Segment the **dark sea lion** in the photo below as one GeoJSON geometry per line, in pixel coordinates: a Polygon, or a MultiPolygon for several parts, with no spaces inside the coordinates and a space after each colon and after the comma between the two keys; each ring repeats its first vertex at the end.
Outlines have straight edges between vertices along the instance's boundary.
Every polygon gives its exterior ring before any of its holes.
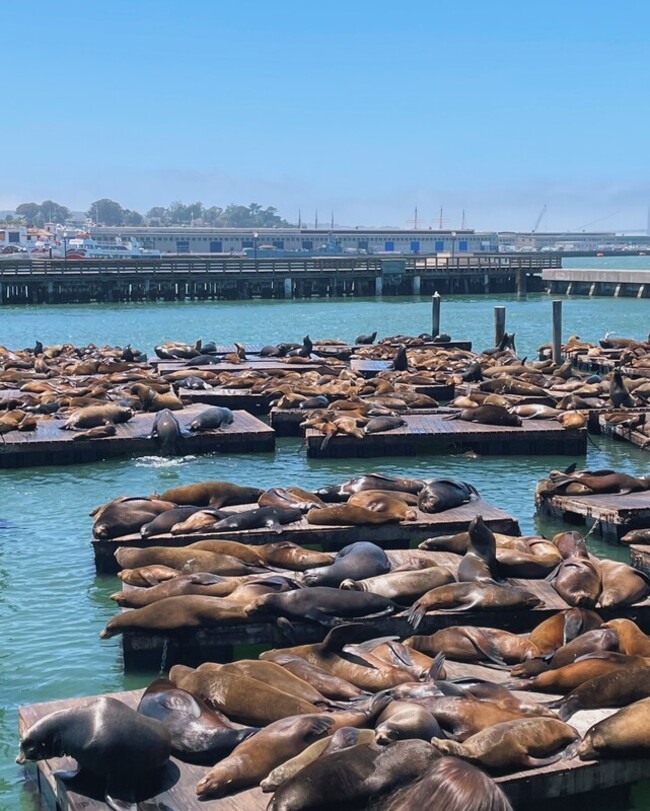
{"type": "Polygon", "coordinates": [[[378,472],[372,472],[355,477],[339,485],[331,485],[317,490],[315,494],[325,502],[344,501],[351,495],[366,490],[376,490],[397,491],[418,494],[424,486],[425,482],[419,479],[392,476],[378,472]]]}
{"type": "Polygon", "coordinates": [[[580,710],[605,708],[626,706],[636,701],[650,697],[650,666],[641,666],[622,669],[596,677],[580,685],[563,698],[546,705],[557,710],[559,717],[565,721],[580,710]]]}
{"type": "Polygon", "coordinates": [[[372,332],[374,333],[368,334],[362,334],[357,336],[355,340],[355,344],[360,345],[368,345],[373,344],[375,340],[377,335],[377,331],[372,332]]]}
{"type": "Polygon", "coordinates": [[[378,595],[363,592],[347,591],[326,587],[312,587],[283,593],[265,595],[253,601],[245,609],[247,617],[267,614],[300,619],[308,619],[327,626],[335,625],[340,618],[353,618],[386,616],[394,613],[396,606],[392,601],[378,595]]]}
{"type": "Polygon", "coordinates": [[[650,750],[650,698],[645,698],[634,703],[592,726],[587,732],[575,751],[581,760],[596,760],[606,758],[618,758],[635,755],[647,757],[650,750]]]}
{"type": "Polygon", "coordinates": [[[156,517],[167,510],[173,509],[176,505],[170,501],[153,498],[119,498],[100,506],[90,513],[95,518],[92,531],[95,537],[101,539],[107,539],[119,537],[139,531],[143,525],[150,522],[156,517]]]}
{"type": "Polygon", "coordinates": [[[158,679],[148,686],[138,705],[137,711],[146,717],[155,718],[165,726],[170,734],[172,755],[191,763],[211,765],[227,755],[241,742],[258,731],[255,727],[242,728],[231,724],[227,718],[187,692],[176,687],[166,679],[158,679]]]}
{"type": "Polygon", "coordinates": [[[201,507],[188,506],[183,507],[176,507],[159,514],[151,521],[145,524],[140,527],[140,535],[144,538],[151,537],[168,533],[174,525],[187,519],[188,517],[201,510],[201,507]]]}
{"type": "Polygon", "coordinates": [[[149,436],[155,439],[162,453],[167,456],[179,455],[183,451],[182,444],[184,433],[177,419],[169,408],[163,408],[157,412],[153,422],[152,430],[149,436]]]}
{"type": "Polygon", "coordinates": [[[466,662],[494,661],[507,664],[516,664],[539,654],[538,649],[528,638],[503,630],[470,626],[454,626],[442,629],[430,635],[411,637],[404,641],[406,646],[433,656],[442,653],[449,659],[466,662]]]}
{"type": "Polygon", "coordinates": [[[465,421],[487,425],[506,426],[521,426],[522,422],[520,417],[512,413],[502,406],[484,404],[475,408],[467,409],[463,409],[456,418],[465,421]]]}
{"type": "Polygon", "coordinates": [[[593,611],[582,608],[571,608],[559,612],[543,621],[532,630],[529,636],[530,641],[539,649],[540,655],[548,655],[577,637],[581,634],[601,627],[603,623],[602,619],[593,611]]]}
{"type": "Polygon", "coordinates": [[[309,524],[321,526],[339,526],[373,524],[377,525],[389,523],[396,523],[401,521],[401,516],[390,512],[379,512],[344,503],[323,508],[310,510],[305,517],[309,524]]]}
{"type": "Polygon", "coordinates": [[[214,430],[231,425],[234,421],[234,416],[231,410],[225,407],[221,407],[211,406],[200,413],[189,425],[189,430],[194,433],[205,431],[214,430]]]}
{"type": "Polygon", "coordinates": [[[367,577],[372,577],[389,572],[391,567],[386,553],[378,546],[369,542],[357,542],[344,547],[337,553],[333,562],[323,567],[305,570],[303,576],[304,583],[309,586],[330,586],[337,589],[345,579],[361,580],[367,577]]]}
{"type": "Polygon", "coordinates": [[[226,576],[230,575],[234,576],[259,573],[264,570],[231,555],[219,554],[200,549],[185,547],[177,547],[154,546],[145,548],[127,547],[120,547],[115,552],[115,557],[120,566],[124,568],[133,568],[157,564],[165,565],[177,570],[184,574],[190,574],[204,572],[226,576]]]}
{"type": "Polygon", "coordinates": [[[326,735],[333,724],[333,720],[322,715],[305,715],[297,717],[285,718],[271,724],[252,737],[244,741],[228,756],[211,769],[197,784],[196,791],[200,797],[218,797],[231,792],[256,786],[277,766],[298,754],[314,741],[326,735]]]}
{"type": "Polygon", "coordinates": [[[647,598],[650,593],[650,588],[647,577],[640,571],[624,563],[606,559],[596,561],[600,573],[602,589],[599,599],[599,605],[605,608],[612,608],[631,605],[647,598]]]}
{"type": "Polygon", "coordinates": [[[351,802],[364,805],[368,799],[390,790],[397,785],[416,778],[422,774],[438,756],[434,748],[427,742],[415,740],[393,742],[387,746],[359,745],[318,758],[280,786],[275,793],[269,806],[269,811],[297,811],[301,810],[343,807],[351,802]]]}
{"type": "Polygon", "coordinates": [[[267,527],[279,533],[284,525],[294,523],[301,520],[303,515],[301,510],[294,508],[268,507],[261,507],[257,509],[237,513],[233,513],[218,521],[209,530],[213,532],[248,530],[267,527]]]}
{"type": "Polygon", "coordinates": [[[281,719],[305,714],[318,712],[318,707],[311,702],[245,674],[241,671],[212,663],[205,663],[195,670],[177,665],[170,670],[169,679],[175,686],[187,691],[237,722],[254,726],[261,726],[281,719]]]}
{"type": "Polygon", "coordinates": [[[179,575],[158,584],[145,588],[132,589],[111,594],[110,598],[116,602],[122,607],[139,608],[169,597],[190,594],[194,594],[206,596],[227,597],[238,586],[239,578],[228,578],[206,573],[196,573],[187,575],[179,575]]]}
{"type": "Polygon", "coordinates": [[[426,513],[437,513],[460,506],[479,496],[478,491],[472,485],[457,479],[449,478],[435,478],[427,481],[419,494],[418,503],[419,509],[426,513]]]}
{"type": "Polygon", "coordinates": [[[432,589],[455,580],[454,576],[450,570],[444,567],[433,566],[429,568],[413,571],[390,572],[382,575],[360,579],[351,578],[344,580],[340,583],[340,588],[369,592],[383,596],[400,604],[410,605],[413,601],[432,589]]]}
{"type": "Polygon", "coordinates": [[[181,575],[180,571],[169,567],[156,564],[156,565],[147,566],[130,569],[123,569],[117,574],[125,584],[143,588],[152,587],[181,575]]]}
{"type": "Polygon", "coordinates": [[[621,652],[630,655],[636,655],[646,657],[650,657],[650,638],[640,629],[636,623],[629,619],[620,618],[610,620],[602,625],[603,627],[610,628],[617,632],[619,640],[619,645],[621,652]]]}
{"type": "Polygon", "coordinates": [[[634,530],[628,532],[621,538],[621,542],[625,544],[650,544],[650,527],[647,528],[634,530]]]}
{"type": "Polygon", "coordinates": [[[165,633],[187,628],[214,627],[229,622],[242,622],[247,619],[243,606],[223,598],[197,595],[182,595],[169,597],[149,605],[124,612],[111,618],[99,634],[100,638],[110,638],[118,634],[137,631],[165,633]]]}
{"type": "Polygon", "coordinates": [[[391,363],[391,369],[395,371],[408,371],[408,364],[407,349],[405,345],[400,345],[391,363]]]}
{"type": "Polygon", "coordinates": [[[172,488],[158,497],[163,500],[174,502],[174,506],[179,505],[210,506],[218,509],[225,506],[255,503],[264,490],[258,488],[241,486],[225,481],[204,481],[172,488]]]}
{"type": "Polygon", "coordinates": [[[442,731],[437,721],[426,709],[417,704],[407,701],[392,701],[377,719],[375,727],[375,736],[377,743],[383,745],[397,740],[416,739],[430,741],[432,737],[443,738],[442,731]]]}
{"type": "Polygon", "coordinates": [[[433,611],[439,609],[481,610],[500,611],[536,607],[542,602],[537,596],[519,587],[485,583],[451,583],[429,591],[413,604],[406,617],[416,631],[427,611],[433,611]]]}
{"type": "Polygon", "coordinates": [[[387,415],[371,418],[366,424],[363,429],[363,433],[367,435],[372,434],[385,432],[397,429],[407,424],[406,420],[399,416],[387,415]]]}
{"type": "Polygon", "coordinates": [[[477,515],[470,523],[468,530],[469,536],[468,550],[460,562],[457,573],[458,582],[480,582],[487,581],[494,582],[498,576],[498,567],[496,555],[496,542],[494,534],[485,524],[481,515],[477,515]]]}
{"type": "Polygon", "coordinates": [[[636,404],[635,399],[631,396],[630,392],[623,379],[621,372],[618,370],[614,370],[610,384],[609,391],[609,396],[614,408],[633,408],[636,404]]]}
{"type": "Polygon", "coordinates": [[[266,491],[259,497],[258,502],[259,506],[264,507],[270,507],[293,508],[306,512],[310,509],[324,507],[324,502],[314,496],[308,499],[302,498],[294,494],[283,488],[275,487],[266,491]]]}
{"type": "Polygon", "coordinates": [[[560,757],[560,752],[580,737],[574,728],[557,719],[547,718],[528,718],[500,723],[467,739],[461,744],[454,741],[435,739],[431,742],[442,754],[455,756],[479,763],[490,771],[497,772],[506,772],[548,765],[557,761],[560,757]]]}
{"type": "Polygon", "coordinates": [[[117,430],[114,424],[110,423],[109,424],[97,426],[88,430],[76,432],[71,440],[74,442],[105,438],[108,437],[115,436],[117,430]]]}
{"type": "Polygon", "coordinates": [[[134,415],[133,409],[110,403],[104,405],[90,406],[76,410],[60,428],[70,430],[88,429],[107,424],[118,424],[128,422],[134,415]]]}
{"type": "Polygon", "coordinates": [[[353,684],[317,666],[306,661],[300,657],[281,649],[266,652],[265,659],[279,664],[290,672],[311,684],[330,700],[344,700],[361,698],[365,693],[353,684]]]}
{"type": "MultiPolygon", "coordinates": [[[[170,733],[159,721],[142,716],[115,698],[105,696],[90,700],[83,705],[53,712],[41,719],[28,729],[22,738],[17,762],[38,761],[67,755],[76,759],[80,772],[87,772],[105,785],[104,802],[115,811],[135,811],[135,796],[140,786],[158,778],[171,753],[170,733]]],[[[67,773],[61,777],[72,778],[73,774],[67,773]]]]}

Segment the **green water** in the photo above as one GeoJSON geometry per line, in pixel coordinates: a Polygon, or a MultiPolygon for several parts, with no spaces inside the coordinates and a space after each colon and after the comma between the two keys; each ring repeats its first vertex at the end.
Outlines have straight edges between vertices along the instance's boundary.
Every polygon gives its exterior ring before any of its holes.
{"type": "MultiPolygon", "coordinates": [[[[21,771],[13,762],[17,748],[17,706],[23,704],[144,686],[156,673],[125,677],[121,668],[119,639],[100,641],[98,633],[116,609],[107,596],[118,587],[117,577],[95,577],[91,548],[89,511],[99,503],[121,494],[144,494],[202,478],[221,478],[262,486],[293,483],[308,487],[340,479],[372,466],[387,472],[429,476],[447,474],[462,476],[476,485],[484,497],[509,510],[520,519],[522,530],[555,531],[556,526],[538,524],[534,514],[533,493],[534,483],[552,467],[569,463],[565,457],[523,457],[472,459],[449,456],[377,460],[367,464],[353,460],[308,460],[296,440],[280,440],[276,454],[191,457],[170,460],[153,457],[76,466],[0,472],[0,621],[3,632],[0,650],[0,809],[36,809],[34,798],[23,786],[21,771]]],[[[288,302],[205,303],[10,307],[0,308],[0,343],[10,347],[30,346],[37,337],[44,342],[125,343],[147,349],[165,339],[265,342],[300,340],[302,336],[351,338],[377,329],[380,335],[403,333],[415,334],[430,329],[430,298],[288,302]]],[[[456,337],[472,339],[476,349],[492,345],[494,305],[507,304],[507,329],[516,331],[519,354],[534,357],[537,345],[550,340],[551,306],[548,296],[532,296],[523,302],[509,297],[449,297],[442,302],[442,329],[456,337]]],[[[564,332],[595,341],[607,331],[628,335],[647,335],[650,328],[650,303],[633,299],[573,299],[564,301],[564,332]]],[[[648,456],[625,444],[595,439],[586,460],[591,467],[611,466],[631,472],[647,472],[648,456]]],[[[607,805],[608,809],[650,809],[650,797],[644,785],[637,785],[629,800],[607,805]]],[[[593,541],[592,547],[601,553],[605,549],[593,541]]],[[[606,550],[624,556],[624,550],[606,550]]]]}

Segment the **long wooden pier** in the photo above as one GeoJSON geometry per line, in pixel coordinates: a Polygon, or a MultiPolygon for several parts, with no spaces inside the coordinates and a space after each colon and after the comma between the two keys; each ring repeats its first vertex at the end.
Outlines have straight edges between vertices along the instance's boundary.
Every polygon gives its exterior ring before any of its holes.
{"type": "MultiPolygon", "coordinates": [[[[479,498],[459,507],[434,514],[424,513],[418,510],[416,520],[376,525],[318,526],[309,524],[304,517],[299,521],[283,526],[281,535],[268,528],[246,530],[196,533],[181,535],[166,534],[144,539],[138,533],[111,539],[92,538],[96,567],[98,573],[113,573],[119,571],[114,556],[115,550],[121,546],[137,547],[160,546],[181,547],[204,539],[227,539],[252,544],[272,543],[281,540],[288,540],[301,545],[317,546],[326,551],[337,550],[351,543],[359,541],[370,541],[387,549],[408,548],[412,541],[464,531],[477,514],[482,515],[485,522],[494,532],[515,535],[520,535],[518,520],[505,511],[479,498]]],[[[224,508],[229,512],[239,512],[253,509],[258,505],[243,505],[224,508]]]]}
{"type": "Polygon", "coordinates": [[[529,420],[516,427],[485,425],[457,420],[449,420],[440,415],[434,414],[422,415],[408,414],[403,416],[407,425],[388,431],[366,435],[363,439],[337,434],[324,445],[325,434],[316,429],[310,428],[306,431],[307,450],[310,457],[319,458],[371,457],[382,456],[408,456],[445,451],[461,452],[471,450],[483,455],[560,455],[585,456],[587,447],[587,429],[566,429],[554,421],[529,420]]]}
{"type": "Polygon", "coordinates": [[[558,268],[549,265],[542,270],[542,278],[550,293],[555,294],[601,296],[631,296],[639,298],[644,298],[650,296],[650,272],[646,270],[637,270],[558,268]]]}
{"type": "MultiPolygon", "coordinates": [[[[0,468],[71,464],[94,461],[117,456],[155,454],[159,453],[157,441],[149,437],[155,417],[153,413],[137,414],[127,423],[116,425],[116,433],[112,437],[75,441],[76,431],[61,430],[63,422],[59,420],[43,420],[38,423],[36,430],[28,432],[13,432],[4,435],[0,444],[0,468]]],[[[200,454],[218,451],[231,453],[272,452],[275,448],[275,434],[272,428],[245,411],[234,411],[234,423],[225,428],[184,437],[182,447],[184,454],[200,454]]],[[[190,406],[174,413],[182,428],[186,428],[206,407],[200,404],[190,406]]]]}
{"type": "MultiPolygon", "coordinates": [[[[571,797],[586,792],[627,785],[650,777],[650,758],[625,758],[596,761],[584,761],[574,758],[561,760],[549,766],[517,772],[495,778],[517,811],[525,811],[535,802],[571,797]]],[[[139,797],[141,808],[172,809],[191,811],[265,811],[271,795],[263,793],[258,787],[223,798],[206,801],[197,799],[195,786],[207,771],[207,767],[191,765],[172,757],[162,777],[160,792],[154,797],[139,797]]],[[[78,787],[72,788],[54,775],[57,770],[74,768],[75,761],[70,758],[53,759],[26,765],[27,777],[35,783],[45,807],[51,811],[104,811],[106,807],[96,788],[86,784],[83,795],[78,787]]],[[[49,713],[83,704],[88,698],[74,698],[19,707],[19,728],[22,735],[32,725],[49,713]]],[[[480,666],[446,662],[449,678],[470,677],[498,682],[508,678],[506,674],[480,666]]],[[[570,722],[582,736],[592,725],[615,713],[614,709],[578,711],[570,722]]],[[[143,690],[110,694],[134,709],[138,706],[143,690]]],[[[540,702],[552,700],[558,696],[526,692],[526,699],[540,702]]]]}

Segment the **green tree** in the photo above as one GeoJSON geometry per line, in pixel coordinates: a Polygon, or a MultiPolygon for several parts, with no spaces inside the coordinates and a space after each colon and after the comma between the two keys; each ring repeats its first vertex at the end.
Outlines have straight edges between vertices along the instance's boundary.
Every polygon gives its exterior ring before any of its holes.
{"type": "Polygon", "coordinates": [[[124,211],[119,203],[107,198],[103,198],[92,203],[86,215],[99,225],[112,226],[118,226],[123,224],[123,219],[124,211]]]}
{"type": "Polygon", "coordinates": [[[41,213],[41,225],[47,222],[52,222],[62,224],[67,220],[70,215],[70,211],[68,207],[59,204],[51,200],[44,200],[40,207],[41,213]]]}
{"type": "Polygon", "coordinates": [[[144,225],[144,218],[139,212],[132,210],[127,209],[123,209],[122,225],[129,226],[140,226],[144,225]]]}
{"type": "Polygon", "coordinates": [[[38,217],[40,217],[40,205],[36,203],[23,203],[16,207],[15,212],[18,217],[25,219],[26,223],[31,225],[35,224],[38,217]]]}
{"type": "Polygon", "coordinates": [[[160,206],[155,206],[148,211],[146,215],[147,220],[152,221],[157,221],[158,225],[166,224],[169,218],[167,208],[160,206]]]}

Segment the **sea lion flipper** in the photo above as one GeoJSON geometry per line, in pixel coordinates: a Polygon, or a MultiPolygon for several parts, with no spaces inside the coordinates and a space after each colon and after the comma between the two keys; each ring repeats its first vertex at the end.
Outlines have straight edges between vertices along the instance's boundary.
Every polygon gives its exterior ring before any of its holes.
{"type": "Polygon", "coordinates": [[[547,758],[536,758],[529,755],[524,757],[524,763],[529,768],[540,768],[551,765],[562,759],[562,754],[558,754],[547,758]]]}
{"type": "Polygon", "coordinates": [[[437,688],[446,696],[467,698],[468,694],[465,689],[454,683],[444,680],[440,680],[436,682],[437,688]]]}
{"type": "Polygon", "coordinates": [[[362,623],[347,623],[333,628],[328,633],[320,646],[322,653],[337,653],[341,652],[345,645],[355,642],[361,641],[368,637],[373,635],[372,628],[362,623]]]}
{"type": "Polygon", "coordinates": [[[106,804],[113,811],[138,811],[137,805],[133,799],[123,799],[117,798],[110,794],[107,791],[104,797],[106,804]]]}
{"type": "Polygon", "coordinates": [[[426,680],[437,682],[446,660],[446,656],[443,652],[439,652],[435,657],[426,675],[426,680]]]}
{"type": "Polygon", "coordinates": [[[565,475],[569,475],[573,473],[574,473],[577,468],[577,462],[575,462],[571,464],[563,471],[565,475]]]}
{"type": "Polygon", "coordinates": [[[330,615],[315,608],[312,608],[304,612],[304,618],[325,626],[328,627],[334,627],[340,625],[342,621],[341,619],[330,615]]]}

